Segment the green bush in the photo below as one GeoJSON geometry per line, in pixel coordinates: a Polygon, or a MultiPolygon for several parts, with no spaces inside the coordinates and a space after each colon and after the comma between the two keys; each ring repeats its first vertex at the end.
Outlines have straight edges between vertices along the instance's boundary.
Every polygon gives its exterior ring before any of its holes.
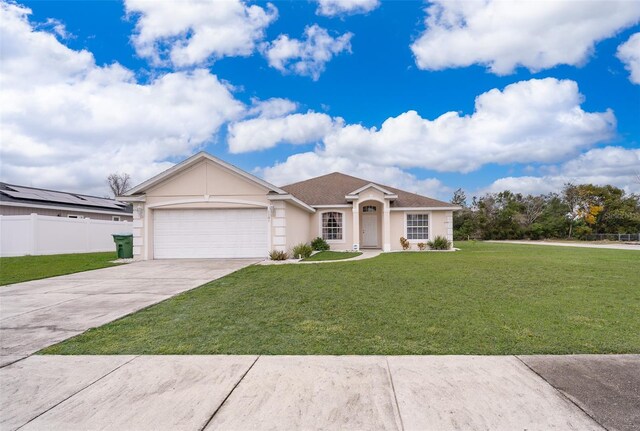
{"type": "Polygon", "coordinates": [[[313,250],[320,251],[326,251],[330,250],[330,245],[324,239],[320,237],[317,237],[311,241],[311,246],[313,250]]]}
{"type": "Polygon", "coordinates": [[[280,261],[289,259],[289,255],[286,251],[274,250],[273,250],[269,252],[269,258],[272,260],[276,261],[280,261]]]}
{"type": "Polygon", "coordinates": [[[309,244],[303,243],[301,243],[293,247],[292,254],[293,258],[300,259],[302,259],[310,257],[313,251],[313,249],[309,244]]]}
{"type": "Polygon", "coordinates": [[[437,236],[432,240],[427,242],[428,245],[430,249],[435,250],[449,250],[451,247],[451,242],[444,237],[442,236],[437,236]]]}

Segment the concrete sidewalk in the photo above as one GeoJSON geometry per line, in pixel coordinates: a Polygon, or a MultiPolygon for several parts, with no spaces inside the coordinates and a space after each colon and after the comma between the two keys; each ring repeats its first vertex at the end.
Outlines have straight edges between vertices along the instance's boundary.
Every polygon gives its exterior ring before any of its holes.
{"type": "Polygon", "coordinates": [[[0,287],[0,367],[25,357],[43,348],[81,333],[90,328],[99,326],[185,291],[226,275],[255,262],[255,260],[232,259],[202,260],[159,260],[138,262],[125,265],[9,285],[0,287]]]}
{"type": "MultiPolygon", "coordinates": [[[[472,356],[99,356],[34,356],[0,369],[0,428],[4,430],[23,429],[53,430],[60,429],[166,430],[331,429],[481,430],[577,430],[626,429],[624,423],[602,414],[603,407],[566,389],[558,390],[547,381],[545,368],[563,370],[568,386],[579,382],[584,393],[595,380],[588,370],[595,358],[601,368],[617,363],[622,364],[623,376],[636,391],[612,394],[613,383],[601,398],[615,396],[609,402],[619,404],[615,397],[627,397],[626,408],[634,409],[638,400],[639,373],[634,375],[640,363],[639,355],[603,356],[583,355],[563,364],[553,363],[556,357],[472,356]],[[580,363],[580,373],[570,373],[580,363]]],[[[615,415],[625,415],[633,420],[632,412],[617,411],[615,415]]]]}

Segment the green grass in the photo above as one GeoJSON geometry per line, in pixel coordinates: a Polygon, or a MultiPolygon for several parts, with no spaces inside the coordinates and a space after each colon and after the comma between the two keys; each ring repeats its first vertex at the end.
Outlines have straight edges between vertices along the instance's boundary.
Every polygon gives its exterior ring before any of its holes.
{"type": "Polygon", "coordinates": [[[118,258],[114,252],[102,252],[100,253],[66,254],[39,256],[6,257],[0,258],[0,285],[3,285],[51,277],[107,267],[117,265],[109,262],[118,258]]]}
{"type": "Polygon", "coordinates": [[[455,243],[462,251],[451,253],[392,253],[365,260],[324,265],[253,266],[46,349],[51,354],[487,354],[640,353],[640,252],[630,251],[481,243],[455,243]]]}
{"type": "Polygon", "coordinates": [[[322,251],[315,254],[308,258],[302,260],[303,262],[312,261],[326,261],[341,260],[356,257],[362,254],[361,252],[348,252],[326,251],[322,251]]]}

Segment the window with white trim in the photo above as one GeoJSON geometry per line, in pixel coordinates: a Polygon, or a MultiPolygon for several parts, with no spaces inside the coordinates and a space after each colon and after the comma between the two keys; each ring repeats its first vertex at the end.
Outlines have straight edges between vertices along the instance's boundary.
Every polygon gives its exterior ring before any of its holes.
{"type": "Polygon", "coordinates": [[[406,214],[406,234],[408,240],[428,240],[428,214],[406,214]]]}
{"type": "Polygon", "coordinates": [[[112,216],[112,221],[121,221],[121,220],[120,216],[112,216]]]}
{"type": "Polygon", "coordinates": [[[343,214],[339,212],[332,211],[322,213],[322,238],[326,240],[342,240],[343,236],[343,214]]]}
{"type": "Polygon", "coordinates": [[[376,212],[377,209],[376,206],[372,205],[365,205],[364,207],[363,205],[362,212],[365,213],[372,213],[376,212]]]}

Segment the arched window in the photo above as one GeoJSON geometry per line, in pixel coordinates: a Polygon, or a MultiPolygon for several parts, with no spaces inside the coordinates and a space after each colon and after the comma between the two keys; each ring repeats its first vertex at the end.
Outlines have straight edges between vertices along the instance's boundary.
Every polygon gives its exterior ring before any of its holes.
{"type": "Polygon", "coordinates": [[[326,240],[342,240],[343,236],[343,214],[340,212],[331,211],[322,213],[322,238],[326,240]]]}

